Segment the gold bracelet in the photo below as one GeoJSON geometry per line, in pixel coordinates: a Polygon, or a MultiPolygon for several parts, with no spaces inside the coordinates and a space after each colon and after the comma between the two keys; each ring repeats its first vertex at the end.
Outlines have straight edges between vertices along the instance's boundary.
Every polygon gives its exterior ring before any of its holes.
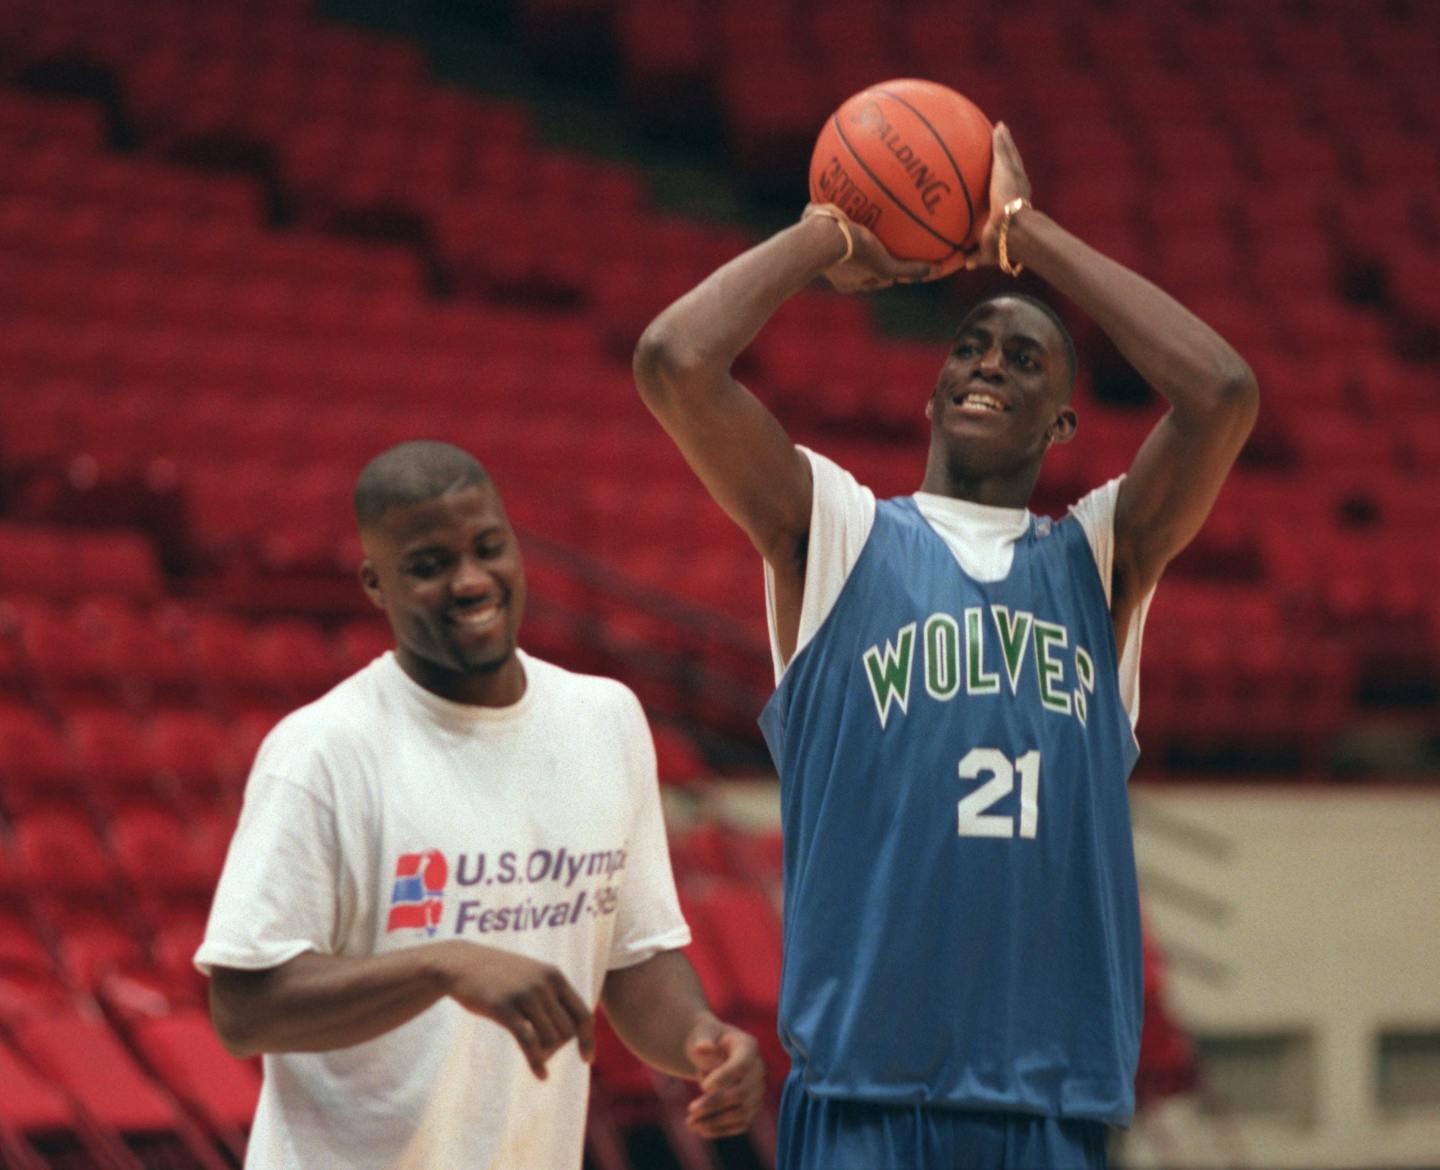
{"type": "Polygon", "coordinates": [[[1003,272],[1013,277],[1018,277],[1024,270],[1024,264],[1011,265],[1008,253],[1008,235],[1013,218],[1023,209],[1031,208],[1032,204],[1028,198],[1017,197],[1006,203],[1002,210],[1002,219],[998,229],[998,265],[1003,272]]]}
{"type": "Polygon", "coordinates": [[[854,255],[854,242],[848,219],[840,209],[835,204],[820,204],[811,206],[808,210],[806,217],[820,216],[832,219],[837,225],[845,241],[846,247],[844,255],[833,263],[838,264],[846,262],[854,255]]]}

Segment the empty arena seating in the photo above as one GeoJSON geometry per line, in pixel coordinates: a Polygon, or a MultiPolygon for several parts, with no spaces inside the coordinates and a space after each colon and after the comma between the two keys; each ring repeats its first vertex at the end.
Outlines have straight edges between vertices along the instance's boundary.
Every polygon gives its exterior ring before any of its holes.
{"type": "MultiPolygon", "coordinates": [[[[718,758],[757,759],[754,717],[771,683],[758,560],[637,402],[627,364],[632,344],[653,313],[750,242],[750,234],[656,210],[640,169],[548,146],[525,105],[434,80],[420,45],[323,20],[308,0],[138,2],[15,0],[0,6],[0,1078],[0,1165],[210,1165],[239,1155],[257,1084],[254,1067],[226,1057],[206,1026],[193,955],[254,750],[277,719],[386,650],[391,638],[358,590],[349,490],[365,459],[405,437],[449,437],[483,457],[525,535],[532,596],[525,637],[538,653],[627,679],[652,711],[662,780],[701,789],[718,758]]],[[[1257,773],[1325,778],[1344,734],[1379,714],[1434,736],[1440,693],[1440,606],[1426,585],[1440,570],[1440,146],[1440,27],[1423,6],[1308,0],[1307,13],[1222,1],[1199,8],[1079,1],[957,16],[950,3],[508,0],[514,29],[536,56],[615,75],[618,104],[637,123],[720,141],[737,187],[799,203],[816,126],[849,93],[888,75],[951,82],[1014,128],[1043,205],[1082,235],[1172,290],[1236,343],[1261,376],[1263,417],[1205,532],[1166,577],[1147,631],[1139,733],[1150,778],[1257,773]]],[[[810,292],[788,304],[736,368],[795,432],[886,495],[914,489],[940,345],[882,337],[861,301],[810,292]]],[[[696,936],[692,957],[711,997],[761,1033],[778,1088],[779,840],[709,827],[675,837],[676,869],[696,936]]],[[[1113,352],[1075,321],[1086,360],[1077,389],[1081,437],[1050,455],[1036,502],[1053,513],[1124,466],[1157,415],[1113,352]]],[[[610,1116],[676,1134],[674,1105],[605,1032],[595,1088],[610,1116]]],[[[1189,1053],[1169,1035],[1148,1092],[1185,1078],[1189,1053]]],[[[611,1170],[617,1134],[595,1131],[591,1159],[611,1170]]]]}

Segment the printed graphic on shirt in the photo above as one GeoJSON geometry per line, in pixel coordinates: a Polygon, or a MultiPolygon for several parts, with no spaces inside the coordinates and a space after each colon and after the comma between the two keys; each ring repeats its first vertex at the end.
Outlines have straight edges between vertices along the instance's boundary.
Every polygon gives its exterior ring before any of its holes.
{"type": "Polygon", "coordinates": [[[627,860],[627,849],[575,850],[562,845],[557,849],[460,852],[450,865],[437,850],[402,854],[397,861],[387,931],[410,928],[432,937],[441,929],[459,936],[513,933],[571,926],[580,922],[583,915],[599,917],[613,914],[618,906],[621,879],[627,860]],[[445,913],[445,889],[452,875],[456,894],[452,916],[445,913]]]}
{"type": "Polygon", "coordinates": [[[1058,715],[1074,717],[1085,727],[1095,683],[1093,659],[1086,648],[1072,642],[1068,628],[1023,610],[1011,611],[1004,605],[991,605],[988,617],[980,606],[965,608],[962,621],[947,613],[932,613],[923,623],[909,622],[892,637],[863,651],[862,664],[882,730],[895,709],[907,714],[917,661],[922,664],[925,691],[933,700],[948,702],[962,692],[971,696],[1000,695],[1006,688],[1013,697],[1025,686],[1034,688],[1044,708],[1058,715]]]}
{"type": "Polygon", "coordinates": [[[437,850],[432,849],[422,852],[403,854],[397,859],[386,930],[409,929],[428,936],[435,936],[443,914],[445,891],[449,870],[445,857],[437,850]]]}

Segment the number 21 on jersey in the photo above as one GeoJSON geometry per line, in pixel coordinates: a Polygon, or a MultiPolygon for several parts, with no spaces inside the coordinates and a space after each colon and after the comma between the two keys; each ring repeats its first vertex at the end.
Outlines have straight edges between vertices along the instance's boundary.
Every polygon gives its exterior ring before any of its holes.
{"type": "Polygon", "coordinates": [[[962,781],[984,780],[978,787],[960,800],[958,806],[958,834],[969,837],[1012,838],[1017,835],[1014,816],[986,811],[1014,791],[1016,771],[1020,776],[1020,787],[1018,837],[1032,839],[1037,836],[1038,800],[1041,759],[1040,750],[1031,750],[1013,761],[998,748],[973,748],[958,763],[958,774],[962,781]]]}

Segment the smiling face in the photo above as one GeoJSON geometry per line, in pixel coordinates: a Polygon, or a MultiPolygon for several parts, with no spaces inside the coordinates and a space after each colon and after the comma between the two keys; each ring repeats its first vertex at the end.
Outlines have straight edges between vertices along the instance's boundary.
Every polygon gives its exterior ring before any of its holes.
{"type": "Polygon", "coordinates": [[[957,332],[926,409],[933,426],[925,490],[1021,507],[1028,499],[1045,452],[1052,442],[1069,440],[1075,429],[1075,413],[1067,404],[1074,371],[1064,337],[1045,312],[1020,298],[1002,297],[982,303],[965,318],[957,332]]]}
{"type": "Polygon", "coordinates": [[[498,707],[518,701],[525,688],[524,671],[514,651],[526,597],[523,563],[516,540],[493,482],[463,486],[428,500],[392,506],[360,533],[366,556],[360,579],[371,600],[385,611],[395,637],[397,660],[409,676],[432,692],[455,701],[498,707]]]}

